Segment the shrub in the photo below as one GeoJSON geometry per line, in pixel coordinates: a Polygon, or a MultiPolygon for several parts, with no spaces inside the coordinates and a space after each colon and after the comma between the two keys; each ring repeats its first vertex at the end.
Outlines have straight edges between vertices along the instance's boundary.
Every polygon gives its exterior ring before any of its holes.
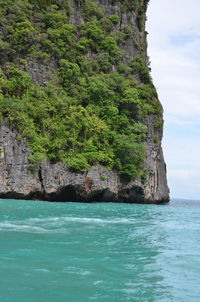
{"type": "Polygon", "coordinates": [[[137,56],[129,65],[131,69],[133,74],[135,74],[139,76],[140,80],[146,84],[148,84],[152,82],[151,79],[149,72],[149,71],[141,57],[137,56]]]}

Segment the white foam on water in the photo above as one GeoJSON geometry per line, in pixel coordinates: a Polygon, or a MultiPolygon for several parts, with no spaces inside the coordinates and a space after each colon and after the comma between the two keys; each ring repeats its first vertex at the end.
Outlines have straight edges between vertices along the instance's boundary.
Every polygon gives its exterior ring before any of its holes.
{"type": "Polygon", "coordinates": [[[60,217],[55,217],[37,218],[31,218],[27,221],[31,222],[48,223],[52,223],[56,222],[60,223],[71,222],[88,223],[103,224],[131,224],[135,223],[135,219],[121,218],[106,219],[98,218],[77,217],[67,216],[62,216],[60,217]]]}
{"type": "Polygon", "coordinates": [[[48,273],[51,271],[45,268],[36,268],[38,269],[33,269],[33,271],[37,272],[41,272],[48,273]]]}
{"type": "Polygon", "coordinates": [[[94,282],[93,285],[98,285],[103,283],[103,280],[98,280],[94,282]]]}
{"type": "Polygon", "coordinates": [[[3,222],[5,223],[0,223],[0,232],[3,231],[10,231],[27,232],[33,232],[40,233],[47,232],[49,231],[41,227],[29,225],[22,225],[9,222],[3,222]]]}
{"type": "Polygon", "coordinates": [[[65,273],[74,274],[84,276],[90,275],[92,273],[88,270],[85,270],[81,268],[74,266],[70,266],[63,269],[64,274],[65,273]]]}
{"type": "Polygon", "coordinates": [[[16,232],[39,233],[64,233],[68,232],[69,226],[72,224],[83,224],[92,226],[93,225],[97,225],[103,227],[110,224],[124,224],[129,225],[135,223],[135,220],[131,218],[112,218],[110,219],[96,218],[80,217],[66,216],[59,217],[52,217],[30,218],[22,220],[11,221],[5,220],[7,221],[0,222],[0,232],[9,232],[13,231],[16,232]]]}

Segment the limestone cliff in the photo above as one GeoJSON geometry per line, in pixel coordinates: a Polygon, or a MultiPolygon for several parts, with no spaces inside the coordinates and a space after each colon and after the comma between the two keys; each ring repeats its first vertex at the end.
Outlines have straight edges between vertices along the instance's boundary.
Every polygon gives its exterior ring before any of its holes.
{"type": "MultiPolygon", "coordinates": [[[[145,150],[145,161],[142,166],[143,176],[139,175],[134,181],[124,181],[115,170],[94,162],[90,167],[81,173],[69,168],[66,163],[56,160],[45,159],[38,162],[34,167],[30,165],[31,148],[26,136],[19,126],[15,126],[15,117],[7,110],[3,110],[3,120],[0,127],[0,146],[1,150],[0,163],[0,197],[7,198],[40,199],[54,201],[105,201],[147,203],[159,203],[169,201],[169,190],[167,185],[166,170],[161,144],[162,138],[162,107],[155,95],[146,108],[146,113],[137,116],[137,120],[147,127],[146,137],[141,142],[145,150]]],[[[124,67],[129,66],[129,62],[138,56],[142,59],[147,69],[148,66],[147,45],[145,27],[145,12],[148,1],[142,0],[135,1],[130,5],[131,1],[94,0],[90,4],[95,4],[95,13],[100,15],[103,11],[107,18],[104,22],[112,19],[114,25],[109,31],[109,35],[117,38],[117,56],[116,50],[109,54],[117,57],[118,63],[114,60],[108,72],[116,72],[119,65],[124,67]],[[97,11],[98,7],[102,11],[97,11]]],[[[43,87],[51,79],[53,73],[57,78],[57,63],[55,59],[55,55],[42,61],[33,55],[22,56],[19,49],[18,58],[15,62],[20,69],[28,73],[32,82],[43,87]],[[24,56],[27,60],[24,65],[24,56]]],[[[82,8],[82,1],[71,0],[69,14],[69,23],[76,27],[86,23],[88,16],[82,8]]],[[[136,71],[134,77],[139,86],[148,83],[149,76],[144,69],[139,74],[137,63],[134,67],[136,71]]],[[[92,46],[85,55],[90,60],[96,58],[97,50],[92,46]]],[[[4,57],[1,62],[3,69],[8,56],[4,49],[4,57]]],[[[108,47],[113,47],[114,42],[110,38],[108,47]]],[[[59,5],[62,1],[53,1],[54,7],[59,5]]],[[[123,73],[130,78],[128,67],[123,73]]],[[[5,27],[0,32],[5,35],[5,27]]],[[[129,118],[135,118],[132,112],[129,118]]],[[[131,109],[127,106],[126,111],[131,109]]],[[[2,88],[3,92],[7,89],[2,88]]]]}
{"type": "MultiPolygon", "coordinates": [[[[88,172],[81,174],[71,173],[64,164],[60,163],[52,164],[49,162],[45,162],[39,167],[35,171],[31,171],[28,166],[28,160],[30,153],[24,142],[17,139],[17,132],[10,130],[4,123],[0,128],[0,142],[1,148],[0,171],[0,197],[5,198],[14,198],[39,199],[55,201],[105,201],[153,203],[167,202],[169,198],[166,177],[166,170],[161,147],[159,144],[155,145],[152,141],[152,134],[150,130],[149,135],[149,140],[147,146],[147,160],[146,164],[149,171],[147,181],[143,184],[139,181],[136,181],[127,185],[123,185],[116,173],[99,166],[93,167],[88,172]]],[[[149,121],[150,126],[153,121],[149,121]]]]}

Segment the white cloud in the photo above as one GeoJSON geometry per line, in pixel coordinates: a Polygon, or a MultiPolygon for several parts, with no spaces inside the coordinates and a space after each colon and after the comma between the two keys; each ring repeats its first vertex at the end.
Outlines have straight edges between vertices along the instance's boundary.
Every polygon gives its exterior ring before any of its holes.
{"type": "Polygon", "coordinates": [[[165,112],[165,131],[164,148],[168,169],[168,173],[169,183],[171,187],[172,197],[175,196],[194,198],[194,195],[200,198],[200,166],[199,155],[200,145],[199,141],[200,123],[200,51],[200,20],[199,16],[200,6],[200,1],[196,0],[171,0],[165,1],[155,0],[151,0],[148,9],[148,14],[147,31],[149,32],[148,41],[149,46],[148,53],[150,56],[152,71],[152,76],[165,112]],[[188,186],[192,187],[189,190],[188,186]]]}
{"type": "Polygon", "coordinates": [[[181,168],[181,170],[185,169],[189,170],[192,169],[192,170],[196,169],[200,171],[199,151],[200,149],[200,141],[196,141],[196,138],[188,138],[186,143],[186,141],[184,137],[179,137],[175,132],[174,135],[170,141],[168,136],[168,138],[164,140],[166,154],[166,158],[170,163],[170,167],[173,169],[181,168]]]}
{"type": "Polygon", "coordinates": [[[169,183],[171,189],[174,193],[173,197],[176,198],[180,198],[180,197],[188,199],[199,199],[200,184],[199,180],[200,176],[200,171],[198,170],[183,170],[179,169],[177,170],[170,170],[168,171],[170,176],[169,183]]]}

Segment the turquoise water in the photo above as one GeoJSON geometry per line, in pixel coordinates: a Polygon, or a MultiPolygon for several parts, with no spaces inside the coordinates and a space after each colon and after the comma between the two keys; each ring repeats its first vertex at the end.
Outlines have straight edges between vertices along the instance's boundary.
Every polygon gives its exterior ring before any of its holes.
{"type": "Polygon", "coordinates": [[[173,301],[200,302],[200,203],[174,202],[169,205],[110,204],[96,203],[92,204],[80,203],[52,203],[33,201],[0,200],[0,302],[86,302],[90,301],[105,302],[139,301],[164,302],[173,301]]]}

